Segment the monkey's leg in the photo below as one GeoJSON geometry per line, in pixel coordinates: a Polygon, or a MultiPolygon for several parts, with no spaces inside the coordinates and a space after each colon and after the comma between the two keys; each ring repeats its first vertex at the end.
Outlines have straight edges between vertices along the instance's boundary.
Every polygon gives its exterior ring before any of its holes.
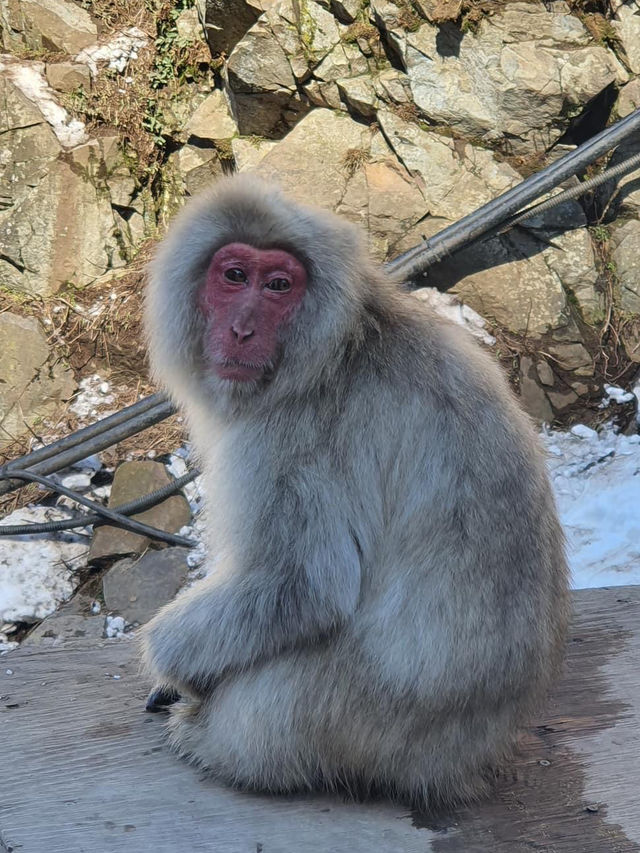
{"type": "Polygon", "coordinates": [[[409,732],[397,715],[391,716],[385,702],[371,696],[364,680],[356,675],[345,654],[328,646],[288,653],[258,668],[228,677],[202,703],[172,708],[169,724],[172,744],[183,755],[210,772],[214,778],[236,787],[278,793],[325,788],[339,788],[355,794],[374,790],[378,781],[392,779],[395,755],[403,762],[409,732]]]}
{"type": "Polygon", "coordinates": [[[424,809],[449,801],[469,799],[483,788],[482,771],[500,751],[501,732],[510,725],[507,718],[498,725],[495,716],[465,710],[463,720],[458,713],[435,715],[404,697],[394,697],[392,690],[370,692],[371,678],[356,657],[324,648],[289,653],[259,668],[226,678],[202,702],[173,708],[169,722],[171,743],[180,753],[226,784],[250,790],[281,793],[323,788],[338,789],[356,796],[381,793],[424,809]],[[490,738],[479,736],[478,732],[490,732],[490,738]]]}

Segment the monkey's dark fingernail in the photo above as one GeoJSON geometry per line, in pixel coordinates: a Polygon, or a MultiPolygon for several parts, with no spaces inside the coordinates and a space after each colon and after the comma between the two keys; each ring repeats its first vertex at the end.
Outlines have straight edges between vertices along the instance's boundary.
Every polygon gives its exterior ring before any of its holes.
{"type": "Polygon", "coordinates": [[[145,710],[151,713],[156,713],[164,711],[171,705],[177,702],[181,698],[178,692],[171,688],[160,687],[151,691],[146,701],[145,710]]]}

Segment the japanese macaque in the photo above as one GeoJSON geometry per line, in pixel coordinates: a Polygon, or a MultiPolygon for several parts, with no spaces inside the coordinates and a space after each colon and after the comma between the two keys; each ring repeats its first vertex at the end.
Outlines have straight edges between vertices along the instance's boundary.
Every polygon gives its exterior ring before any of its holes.
{"type": "Polygon", "coordinates": [[[482,792],[488,770],[508,754],[520,725],[543,695],[560,661],[567,620],[567,576],[563,539],[537,438],[492,359],[462,329],[436,316],[368,258],[359,230],[335,216],[293,202],[254,176],[235,176],[187,205],[160,247],[151,270],[146,319],[153,371],[185,412],[205,479],[211,552],[218,557],[212,573],[161,610],[143,630],[143,661],[158,688],[149,699],[149,709],[173,702],[169,723],[172,741],[180,752],[221,780],[240,788],[272,792],[341,787],[360,794],[376,791],[428,809],[482,792]]]}

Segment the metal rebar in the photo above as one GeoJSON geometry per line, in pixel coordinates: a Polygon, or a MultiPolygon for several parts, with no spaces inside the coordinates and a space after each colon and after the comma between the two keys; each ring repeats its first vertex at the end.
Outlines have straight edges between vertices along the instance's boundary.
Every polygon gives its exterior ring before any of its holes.
{"type": "Polygon", "coordinates": [[[640,151],[638,153],[626,159],[610,169],[605,170],[592,178],[568,189],[540,203],[530,207],[508,219],[499,229],[497,233],[503,233],[515,225],[548,211],[567,201],[575,199],[612,179],[622,176],[640,168],[640,151]]]}

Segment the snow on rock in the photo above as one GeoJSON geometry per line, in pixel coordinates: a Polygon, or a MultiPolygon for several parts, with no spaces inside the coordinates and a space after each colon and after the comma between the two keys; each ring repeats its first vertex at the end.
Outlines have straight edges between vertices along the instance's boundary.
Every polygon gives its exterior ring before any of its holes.
{"type": "MultiPolygon", "coordinates": [[[[0,622],[36,621],[44,618],[70,597],[77,585],[74,573],[84,562],[88,549],[88,539],[73,532],[65,532],[24,536],[0,537],[0,622]]],[[[51,521],[68,518],[68,513],[52,508],[38,506],[23,508],[12,513],[0,521],[0,526],[51,521]]]]}
{"type": "Polygon", "coordinates": [[[55,93],[46,82],[44,63],[40,62],[20,63],[5,54],[0,59],[0,74],[5,75],[22,93],[26,98],[34,103],[52,129],[61,145],[68,148],[78,145],[87,141],[87,136],[84,123],[71,118],[65,109],[57,102],[55,93]]]}
{"type": "Polygon", "coordinates": [[[108,413],[98,412],[99,409],[114,403],[115,397],[108,393],[109,389],[109,385],[96,373],[95,375],[82,379],[79,384],[80,390],[69,409],[72,414],[76,415],[79,419],[84,420],[91,418],[96,418],[99,413],[102,418],[108,413]]]}
{"type": "Polygon", "coordinates": [[[414,291],[414,294],[425,302],[439,315],[455,323],[464,327],[475,337],[483,341],[486,345],[491,346],[496,343],[496,339],[485,331],[486,322],[482,316],[476,312],[469,306],[460,302],[450,294],[441,292],[434,288],[427,287],[414,291]]]}
{"type": "Polygon", "coordinates": [[[605,396],[599,408],[605,408],[609,406],[611,402],[622,404],[630,402],[635,399],[635,393],[630,391],[626,391],[620,387],[607,384],[604,385],[605,396]]]}
{"type": "Polygon", "coordinates": [[[84,49],[76,56],[75,61],[87,65],[93,77],[98,75],[99,64],[106,63],[108,68],[120,73],[124,72],[129,62],[138,58],[140,50],[147,45],[148,39],[144,32],[136,27],[131,27],[118,35],[107,43],[93,45],[84,49]]]}
{"type": "Polygon", "coordinates": [[[125,635],[126,629],[126,624],[124,618],[120,616],[112,616],[108,615],[105,620],[105,636],[108,638],[118,639],[125,635]]]}
{"type": "Polygon", "coordinates": [[[548,453],[548,466],[556,497],[560,518],[567,536],[568,553],[574,588],[599,587],[640,583],[640,442],[640,435],[627,436],[616,433],[611,425],[606,425],[597,433],[584,425],[576,425],[567,433],[547,430],[542,436],[548,453]]]}

